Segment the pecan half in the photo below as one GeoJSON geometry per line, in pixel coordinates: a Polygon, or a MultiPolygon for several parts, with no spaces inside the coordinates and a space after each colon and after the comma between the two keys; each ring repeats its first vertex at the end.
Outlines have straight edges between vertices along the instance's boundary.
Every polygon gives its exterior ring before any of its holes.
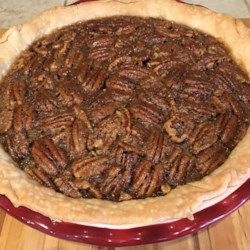
{"type": "Polygon", "coordinates": [[[54,114],[50,116],[43,117],[38,120],[37,126],[42,132],[46,134],[47,133],[54,135],[58,134],[70,127],[74,120],[74,118],[70,112],[65,112],[58,114],[54,114]]]}
{"type": "Polygon", "coordinates": [[[119,142],[118,146],[116,150],[115,155],[116,163],[121,166],[129,167],[130,168],[136,164],[140,154],[141,156],[141,150],[138,148],[130,144],[123,142],[119,142]]]}
{"type": "Polygon", "coordinates": [[[20,105],[23,103],[26,91],[25,84],[21,82],[17,81],[13,83],[11,83],[9,84],[6,89],[6,95],[3,97],[6,98],[6,106],[8,109],[12,109],[19,105],[20,105]]]}
{"type": "Polygon", "coordinates": [[[120,28],[117,28],[116,32],[115,30],[116,35],[127,35],[132,33],[137,29],[130,24],[127,24],[129,25],[118,27],[120,28]]]}
{"type": "Polygon", "coordinates": [[[132,95],[135,87],[135,85],[127,80],[123,78],[113,77],[112,77],[108,79],[106,83],[106,88],[111,90],[113,91],[117,91],[124,92],[125,95],[132,95]]]}
{"type": "Polygon", "coordinates": [[[221,141],[225,144],[227,144],[231,142],[235,139],[236,139],[235,137],[238,133],[238,126],[240,121],[239,121],[237,116],[235,115],[224,113],[219,116],[217,121],[217,125],[221,141]]]}
{"type": "Polygon", "coordinates": [[[20,133],[11,134],[7,137],[6,141],[8,150],[13,158],[17,159],[21,159],[24,158],[29,155],[29,142],[27,136],[25,132],[18,132],[20,133]]]}
{"type": "Polygon", "coordinates": [[[139,82],[140,87],[146,92],[147,91],[150,89],[158,88],[161,87],[159,88],[164,88],[164,86],[161,80],[161,79],[156,76],[152,75],[154,76],[150,75],[152,76],[148,76],[145,80],[144,78],[143,80],[139,82]]]}
{"type": "Polygon", "coordinates": [[[87,127],[91,132],[93,129],[91,124],[84,110],[82,109],[78,106],[74,106],[73,109],[75,116],[83,122],[87,127]]]}
{"type": "Polygon", "coordinates": [[[108,153],[111,147],[118,137],[118,136],[123,134],[123,135],[127,134],[125,129],[127,129],[122,126],[122,121],[119,116],[115,115],[109,117],[103,120],[94,128],[92,133],[90,134],[88,138],[87,145],[88,149],[92,151],[96,154],[99,155],[108,153]]]}
{"type": "Polygon", "coordinates": [[[71,49],[68,53],[65,60],[65,66],[70,69],[72,68],[76,68],[80,65],[82,66],[84,58],[84,56],[81,52],[79,48],[75,48],[73,45],[71,49]]]}
{"type": "Polygon", "coordinates": [[[169,104],[167,100],[168,99],[167,94],[167,89],[162,88],[160,89],[156,88],[154,89],[148,89],[142,93],[139,97],[142,101],[153,105],[157,108],[164,111],[165,115],[168,115],[169,104]]]}
{"type": "Polygon", "coordinates": [[[124,65],[130,64],[132,60],[133,59],[129,56],[122,56],[117,58],[109,64],[108,70],[110,71],[114,71],[116,70],[120,67],[124,65]]]}
{"type": "Polygon", "coordinates": [[[29,162],[25,164],[24,171],[30,175],[34,180],[38,181],[41,185],[45,185],[45,186],[53,188],[54,186],[48,175],[41,170],[42,169],[37,168],[35,162],[33,161],[29,161],[29,162]]]}
{"type": "Polygon", "coordinates": [[[86,143],[87,139],[88,129],[86,126],[80,119],[76,119],[73,123],[72,125],[71,134],[72,141],[71,146],[71,153],[75,159],[85,154],[86,152],[86,143]]]}
{"type": "Polygon", "coordinates": [[[32,108],[27,106],[28,105],[24,105],[17,107],[14,111],[13,122],[14,131],[18,133],[18,132],[23,131],[21,130],[27,131],[33,128],[34,124],[34,112],[32,108]]]}
{"type": "Polygon", "coordinates": [[[111,91],[110,89],[110,94],[113,101],[119,103],[117,104],[122,103],[124,103],[122,104],[129,102],[129,100],[130,100],[132,96],[131,97],[131,93],[126,93],[128,92],[123,91],[116,89],[118,90],[113,90],[111,91]]]}
{"type": "Polygon", "coordinates": [[[213,103],[218,110],[218,111],[222,113],[226,111],[231,111],[236,115],[240,117],[242,117],[244,113],[244,112],[241,106],[240,101],[231,95],[226,95],[222,93],[218,93],[218,94],[213,96],[212,99],[213,103]]]}
{"type": "Polygon", "coordinates": [[[189,143],[193,146],[192,147],[194,154],[197,154],[202,151],[210,147],[218,141],[218,128],[216,123],[203,123],[205,124],[200,124],[199,126],[195,128],[194,132],[192,133],[188,139],[189,143]]]}
{"type": "Polygon", "coordinates": [[[144,124],[147,126],[159,126],[162,122],[164,118],[164,116],[162,112],[153,105],[144,102],[140,102],[140,103],[135,104],[129,108],[132,115],[135,119],[139,119],[144,124]]]}
{"type": "MultiPolygon", "coordinates": [[[[174,65],[171,69],[167,74],[165,78],[165,82],[166,86],[167,86],[172,89],[177,90],[180,88],[182,79],[185,72],[185,67],[182,66],[184,65],[174,65]]],[[[158,67],[160,68],[154,68],[159,70],[155,72],[157,73],[159,71],[158,75],[160,74],[164,74],[164,72],[160,72],[164,70],[164,63],[162,66],[161,63],[158,67]]]]}
{"type": "Polygon", "coordinates": [[[117,104],[111,101],[108,102],[103,104],[104,103],[101,103],[93,108],[89,114],[89,119],[95,124],[99,123],[102,120],[113,114],[114,114],[115,111],[117,107],[117,104]]]}
{"type": "Polygon", "coordinates": [[[213,82],[211,82],[210,78],[206,77],[208,76],[203,76],[204,78],[201,77],[200,74],[195,71],[190,71],[192,72],[189,72],[187,77],[185,78],[184,83],[184,88],[181,95],[179,95],[185,99],[190,99],[194,98],[194,100],[204,101],[205,100],[210,97],[215,87],[213,82]]]}
{"type": "Polygon", "coordinates": [[[182,149],[178,148],[174,148],[169,156],[164,160],[164,165],[163,163],[165,173],[165,177],[167,181],[170,185],[177,186],[175,185],[183,184],[185,181],[186,175],[194,166],[194,158],[193,158],[185,153],[182,149]]]}
{"type": "Polygon", "coordinates": [[[89,182],[84,179],[80,178],[76,178],[74,181],[74,185],[80,190],[83,191],[85,191],[85,196],[88,197],[89,197],[89,194],[92,197],[100,199],[102,198],[102,194],[98,188],[93,185],[89,182]]]}
{"type": "Polygon", "coordinates": [[[36,94],[35,99],[37,105],[36,106],[38,110],[39,111],[46,112],[50,112],[58,106],[57,100],[53,93],[47,90],[43,89],[44,90],[41,90],[36,94]]]}
{"type": "Polygon", "coordinates": [[[190,99],[188,95],[187,97],[189,98],[185,100],[182,95],[183,101],[179,108],[181,112],[188,114],[188,113],[192,112],[193,115],[202,121],[215,117],[217,114],[218,113],[210,103],[193,101],[191,96],[191,98],[190,99]]]}
{"type": "Polygon", "coordinates": [[[83,99],[81,95],[81,93],[80,89],[76,87],[77,86],[72,84],[72,83],[69,83],[59,86],[58,91],[58,96],[59,100],[65,105],[68,106],[70,106],[74,104],[81,104],[81,103],[83,99]]]}
{"type": "Polygon", "coordinates": [[[178,114],[174,115],[168,120],[164,123],[164,127],[166,131],[169,135],[172,141],[179,143],[180,143],[187,139],[192,132],[195,126],[194,122],[189,115],[181,114],[178,114]]]}
{"type": "Polygon", "coordinates": [[[115,55],[115,51],[111,48],[106,48],[108,47],[101,48],[103,47],[99,48],[98,47],[93,49],[90,52],[88,57],[90,61],[91,60],[100,62],[107,61],[111,61],[111,60],[115,55]]]}
{"type": "Polygon", "coordinates": [[[146,144],[146,150],[145,148],[146,154],[146,156],[147,160],[151,161],[154,163],[156,163],[160,161],[165,154],[165,146],[164,139],[165,139],[163,134],[156,130],[155,130],[151,132],[148,138],[148,140],[146,144]]]}
{"type": "Polygon", "coordinates": [[[130,145],[134,147],[135,148],[139,149],[139,153],[140,151],[142,156],[143,155],[144,145],[144,141],[146,140],[148,132],[147,130],[144,126],[139,123],[131,123],[130,133],[125,136],[124,141],[125,142],[130,145]]]}
{"type": "Polygon", "coordinates": [[[137,198],[143,198],[149,196],[150,196],[160,187],[162,180],[163,174],[163,170],[161,165],[160,164],[153,166],[149,161],[143,160],[145,161],[140,162],[136,168],[134,175],[134,176],[131,187],[132,192],[134,193],[137,198]]]}
{"type": "Polygon", "coordinates": [[[96,91],[100,89],[104,86],[104,83],[106,79],[106,74],[104,70],[96,69],[91,69],[87,74],[84,80],[81,82],[80,83],[84,90],[91,93],[96,91]]]}
{"type": "Polygon", "coordinates": [[[197,160],[196,167],[202,175],[208,174],[218,167],[225,161],[227,157],[227,152],[226,154],[225,150],[216,147],[212,147],[204,151],[197,155],[197,160]]]}
{"type": "Polygon", "coordinates": [[[64,177],[54,178],[54,183],[59,190],[61,192],[70,197],[75,198],[80,198],[81,196],[81,194],[77,188],[74,184],[73,182],[63,178],[64,177]]]}
{"type": "Polygon", "coordinates": [[[81,159],[80,159],[72,163],[71,168],[73,173],[76,178],[88,178],[92,176],[95,176],[100,174],[108,168],[109,166],[108,158],[104,156],[99,156],[91,157],[92,156],[81,159]]]}
{"type": "Polygon", "coordinates": [[[129,66],[127,66],[119,70],[119,76],[124,77],[132,81],[136,82],[141,80],[149,75],[149,71],[147,69],[133,65],[129,66]]]}
{"type": "Polygon", "coordinates": [[[60,171],[60,170],[65,168],[67,163],[67,159],[64,153],[60,148],[56,147],[52,140],[50,139],[44,139],[39,141],[35,141],[31,149],[31,152],[34,159],[37,164],[43,171],[51,176],[56,176],[60,171]]]}
{"type": "Polygon", "coordinates": [[[128,136],[131,132],[131,116],[129,110],[126,108],[121,108],[117,110],[116,109],[116,114],[120,119],[123,129],[124,128],[126,136],[128,136]]]}
{"type": "Polygon", "coordinates": [[[90,47],[95,48],[100,47],[104,48],[109,47],[113,44],[114,40],[114,38],[110,36],[104,35],[103,36],[95,37],[96,38],[92,41],[90,41],[91,43],[89,45],[90,47]]]}
{"type": "Polygon", "coordinates": [[[124,171],[122,171],[119,167],[115,166],[113,166],[107,171],[105,179],[102,183],[100,189],[104,196],[109,197],[109,199],[117,199],[123,189],[128,186],[131,180],[131,172],[129,168],[128,168],[124,171]]]}

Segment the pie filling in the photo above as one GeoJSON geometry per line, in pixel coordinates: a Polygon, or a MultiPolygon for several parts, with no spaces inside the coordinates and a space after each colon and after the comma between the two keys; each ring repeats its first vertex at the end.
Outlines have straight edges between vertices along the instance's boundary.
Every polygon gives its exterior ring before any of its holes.
{"type": "Polygon", "coordinates": [[[210,36],[184,26],[159,19],[122,16],[106,18],[79,23],[63,28],[35,42],[17,58],[8,73],[1,81],[0,112],[0,141],[6,150],[18,164],[20,168],[41,184],[74,198],[95,198],[119,201],[165,195],[176,186],[200,179],[209,174],[223,163],[237,144],[244,136],[249,125],[249,112],[250,86],[248,77],[233,61],[229,52],[222,43],[210,36]]]}

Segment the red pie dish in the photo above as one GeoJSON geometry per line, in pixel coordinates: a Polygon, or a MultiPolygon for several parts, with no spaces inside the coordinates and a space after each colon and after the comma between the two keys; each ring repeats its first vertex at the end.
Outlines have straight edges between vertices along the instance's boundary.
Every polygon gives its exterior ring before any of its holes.
{"type": "Polygon", "coordinates": [[[218,14],[205,8],[171,0],[125,0],[91,1],[77,1],[78,6],[58,7],[45,12],[26,23],[10,29],[0,42],[0,50],[4,51],[0,57],[0,144],[0,206],[9,214],[20,221],[40,231],[59,238],[102,246],[128,246],[168,241],[193,233],[220,220],[248,201],[250,197],[250,152],[250,89],[249,30],[239,21],[225,15],[218,14]]]}
{"type": "Polygon", "coordinates": [[[154,243],[173,240],[186,235],[194,233],[201,229],[219,221],[233,212],[245,203],[250,199],[250,179],[238,189],[226,198],[216,204],[196,213],[194,216],[194,220],[182,219],[174,222],[129,229],[115,229],[101,228],[82,225],[72,223],[52,221],[51,219],[29,209],[24,207],[15,208],[9,200],[9,199],[4,196],[0,195],[0,206],[10,215],[29,226],[42,232],[62,239],[102,246],[116,247],[137,245],[154,243]]]}

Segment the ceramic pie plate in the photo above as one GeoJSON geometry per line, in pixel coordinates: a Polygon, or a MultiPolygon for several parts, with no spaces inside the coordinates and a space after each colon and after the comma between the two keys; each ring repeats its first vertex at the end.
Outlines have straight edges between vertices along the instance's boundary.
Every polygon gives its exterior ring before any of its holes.
{"type": "MultiPolygon", "coordinates": [[[[24,207],[15,208],[7,197],[0,195],[0,206],[9,214],[20,221],[32,227],[50,235],[69,240],[103,246],[124,246],[144,244],[172,240],[195,232],[223,218],[238,208],[250,199],[250,178],[246,182],[240,185],[229,188],[226,193],[207,201],[200,207],[198,212],[194,214],[193,220],[186,219],[167,221],[162,222],[158,224],[141,226],[131,225],[114,226],[106,224],[87,225],[86,223],[82,222],[77,224],[68,222],[58,221],[54,221],[43,215],[24,207]]],[[[77,3],[84,2],[85,1],[78,1],[77,3]]]]}
{"type": "Polygon", "coordinates": [[[195,232],[220,220],[234,211],[250,199],[250,179],[241,186],[241,187],[219,202],[194,214],[194,220],[182,219],[176,221],[141,227],[126,229],[115,229],[96,227],[59,221],[54,221],[36,212],[24,207],[15,208],[9,200],[4,196],[0,196],[0,206],[9,214],[20,221],[47,234],[60,238],[74,241],[102,246],[108,246],[112,247],[136,245],[153,243],[172,240],[195,232]]]}

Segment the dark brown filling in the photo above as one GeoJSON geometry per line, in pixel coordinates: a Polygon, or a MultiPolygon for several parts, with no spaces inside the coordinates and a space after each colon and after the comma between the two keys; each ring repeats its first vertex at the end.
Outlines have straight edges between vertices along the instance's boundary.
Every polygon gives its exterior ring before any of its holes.
{"type": "Polygon", "coordinates": [[[189,28],[159,19],[130,17],[112,17],[75,24],[60,30],[33,43],[16,61],[11,69],[1,82],[0,113],[0,141],[20,167],[40,183],[72,197],[99,198],[118,201],[164,195],[172,188],[199,179],[210,173],[224,162],[232,150],[245,134],[248,127],[250,88],[249,79],[233,61],[227,49],[218,41],[212,37],[189,28]]]}

